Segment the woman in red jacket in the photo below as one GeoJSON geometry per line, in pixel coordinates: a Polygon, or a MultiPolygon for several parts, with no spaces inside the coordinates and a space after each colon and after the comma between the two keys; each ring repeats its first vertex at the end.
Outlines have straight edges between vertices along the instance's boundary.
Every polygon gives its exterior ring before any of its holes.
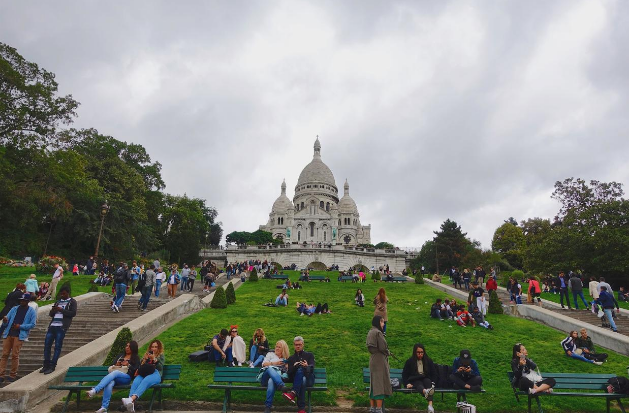
{"type": "Polygon", "coordinates": [[[538,281],[532,276],[529,277],[529,281],[528,294],[532,297],[533,303],[537,297],[537,303],[535,304],[541,307],[542,305],[540,295],[541,297],[541,289],[538,281]]]}

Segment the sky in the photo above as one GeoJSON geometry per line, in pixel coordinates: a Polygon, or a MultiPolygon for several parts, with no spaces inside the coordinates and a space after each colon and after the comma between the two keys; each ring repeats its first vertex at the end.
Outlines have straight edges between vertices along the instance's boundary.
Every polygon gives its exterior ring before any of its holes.
{"type": "Polygon", "coordinates": [[[224,231],[254,231],[266,221],[285,178],[291,200],[300,171],[312,160],[314,140],[319,136],[323,161],[331,168],[340,191],[347,178],[363,224],[371,224],[372,243],[387,241],[400,247],[419,248],[447,218],[456,221],[467,235],[489,249],[494,230],[511,216],[518,221],[534,217],[553,218],[560,205],[550,198],[555,182],[571,177],[629,184],[629,1],[368,1],[135,1],[125,2],[21,0],[0,2],[0,41],[15,47],[25,58],[56,74],[61,94],[70,94],[81,103],[73,128],[96,128],[100,133],[145,146],[153,160],[161,162],[167,193],[203,198],[218,211],[224,231]]]}

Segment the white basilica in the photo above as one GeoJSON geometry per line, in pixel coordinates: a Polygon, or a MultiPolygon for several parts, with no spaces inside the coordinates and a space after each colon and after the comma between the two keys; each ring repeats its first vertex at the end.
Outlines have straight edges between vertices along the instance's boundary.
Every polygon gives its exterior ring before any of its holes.
{"type": "Polygon", "coordinates": [[[331,171],[321,158],[321,146],[318,137],[314,145],[314,155],[312,161],[304,168],[299,177],[292,203],[286,195],[286,182],[281,183],[281,194],[273,204],[268,223],[260,226],[261,230],[271,232],[276,239],[283,239],[285,243],[311,243],[355,245],[371,243],[370,238],[370,225],[361,225],[360,218],[356,204],[349,194],[349,185],[346,179],[344,186],[344,196],[339,200],[338,189],[331,171]]]}

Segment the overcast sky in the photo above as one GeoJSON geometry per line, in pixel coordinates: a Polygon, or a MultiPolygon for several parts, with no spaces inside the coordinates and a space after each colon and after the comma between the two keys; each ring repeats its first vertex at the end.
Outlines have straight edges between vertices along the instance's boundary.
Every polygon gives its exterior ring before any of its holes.
{"type": "Polygon", "coordinates": [[[71,93],[81,104],[74,127],[93,127],[120,140],[142,144],[162,166],[167,192],[203,198],[218,210],[225,234],[235,230],[253,231],[265,223],[285,177],[291,199],[300,172],[312,158],[314,138],[320,135],[323,161],[331,168],[340,191],[347,177],[363,223],[372,225],[372,242],[387,241],[403,247],[420,247],[447,218],[457,221],[470,237],[489,249],[494,230],[507,218],[554,217],[560,206],[550,198],[555,181],[572,177],[629,183],[629,1],[489,1],[485,2],[413,1],[135,1],[126,2],[21,0],[0,2],[0,41],[13,45],[26,58],[55,73],[63,94],[71,93]]]}

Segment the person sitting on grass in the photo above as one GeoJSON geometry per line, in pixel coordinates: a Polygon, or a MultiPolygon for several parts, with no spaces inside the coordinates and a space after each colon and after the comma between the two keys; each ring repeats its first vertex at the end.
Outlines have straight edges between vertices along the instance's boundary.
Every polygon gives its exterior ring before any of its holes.
{"type": "Polygon", "coordinates": [[[551,393],[553,387],[557,384],[554,378],[544,378],[536,371],[537,365],[528,357],[528,353],[524,345],[517,343],[513,346],[512,355],[511,366],[514,376],[512,386],[522,391],[528,391],[529,394],[534,394],[538,392],[546,392],[551,393]]]}
{"type": "Polygon", "coordinates": [[[461,326],[461,327],[465,327],[468,325],[472,325],[470,326],[475,327],[475,322],[470,313],[465,309],[465,305],[459,305],[457,313],[457,317],[456,320],[457,324],[461,326]]]}
{"type": "Polygon", "coordinates": [[[438,298],[434,304],[432,304],[430,311],[430,315],[432,318],[436,318],[440,320],[441,321],[443,321],[441,309],[442,305],[442,299],[438,298]]]}
{"type": "Polygon", "coordinates": [[[42,300],[47,296],[49,288],[49,284],[47,282],[43,282],[40,286],[36,296],[38,300],[42,300]]]}
{"type": "Polygon", "coordinates": [[[360,307],[364,307],[364,303],[365,299],[361,289],[358,289],[355,296],[355,303],[360,307]]]}
{"type": "Polygon", "coordinates": [[[455,358],[453,364],[452,369],[453,373],[448,377],[453,384],[455,389],[465,389],[470,390],[473,392],[480,392],[481,390],[482,380],[477,363],[474,359],[471,358],[471,354],[469,350],[465,349],[460,351],[460,356],[455,358]]]}
{"type": "Polygon", "coordinates": [[[288,304],[288,295],[286,291],[286,289],[283,289],[281,294],[276,298],[275,303],[276,306],[287,306],[288,304]]]}
{"type": "Polygon", "coordinates": [[[222,328],[220,333],[214,336],[211,342],[212,350],[209,354],[210,358],[210,362],[213,360],[218,368],[222,362],[227,362],[228,367],[233,364],[232,348],[233,347],[229,346],[224,350],[223,348],[225,345],[226,340],[229,334],[229,330],[222,328]]]}
{"type": "Polygon", "coordinates": [[[445,299],[445,300],[441,306],[441,315],[442,317],[454,320],[455,319],[455,315],[452,309],[449,299],[445,299]]]}
{"type": "Polygon", "coordinates": [[[318,303],[315,309],[314,313],[317,314],[331,314],[331,312],[329,309],[328,303],[323,303],[325,304],[318,303]]]}
{"type": "Polygon", "coordinates": [[[433,361],[428,356],[423,345],[417,342],[414,346],[412,355],[405,363],[402,373],[403,386],[408,389],[414,389],[425,397],[428,402],[428,413],[434,413],[433,403],[434,385],[438,378],[438,373],[433,361]]]}
{"type": "Polygon", "coordinates": [[[165,360],[163,344],[158,340],[153,340],[150,344],[147,351],[144,355],[140,362],[140,366],[137,371],[137,375],[133,381],[127,398],[122,398],[122,402],[128,412],[135,412],[134,404],[136,400],[142,396],[146,390],[162,381],[161,377],[165,360]]]}
{"type": "Polygon", "coordinates": [[[609,355],[605,353],[598,353],[596,352],[591,338],[589,337],[585,328],[580,328],[580,335],[575,341],[577,349],[581,349],[583,356],[591,360],[605,362],[609,355]]]}
{"type": "Polygon", "coordinates": [[[484,317],[477,306],[473,306],[471,316],[474,322],[478,325],[490,330],[493,330],[493,326],[490,325],[490,324],[484,317]]]}
{"type": "Polygon", "coordinates": [[[310,316],[315,312],[316,308],[313,304],[309,304],[297,302],[297,310],[300,314],[301,316],[305,315],[310,316]]]}
{"type": "Polygon", "coordinates": [[[624,288],[625,287],[620,286],[617,294],[619,303],[620,302],[629,302],[629,293],[626,292],[624,288]]]}
{"type": "Polygon", "coordinates": [[[590,363],[593,363],[598,365],[602,365],[603,363],[599,361],[590,360],[582,355],[582,351],[578,349],[575,341],[578,337],[577,331],[571,331],[567,337],[563,340],[561,342],[562,347],[566,355],[569,357],[590,363]]]}

